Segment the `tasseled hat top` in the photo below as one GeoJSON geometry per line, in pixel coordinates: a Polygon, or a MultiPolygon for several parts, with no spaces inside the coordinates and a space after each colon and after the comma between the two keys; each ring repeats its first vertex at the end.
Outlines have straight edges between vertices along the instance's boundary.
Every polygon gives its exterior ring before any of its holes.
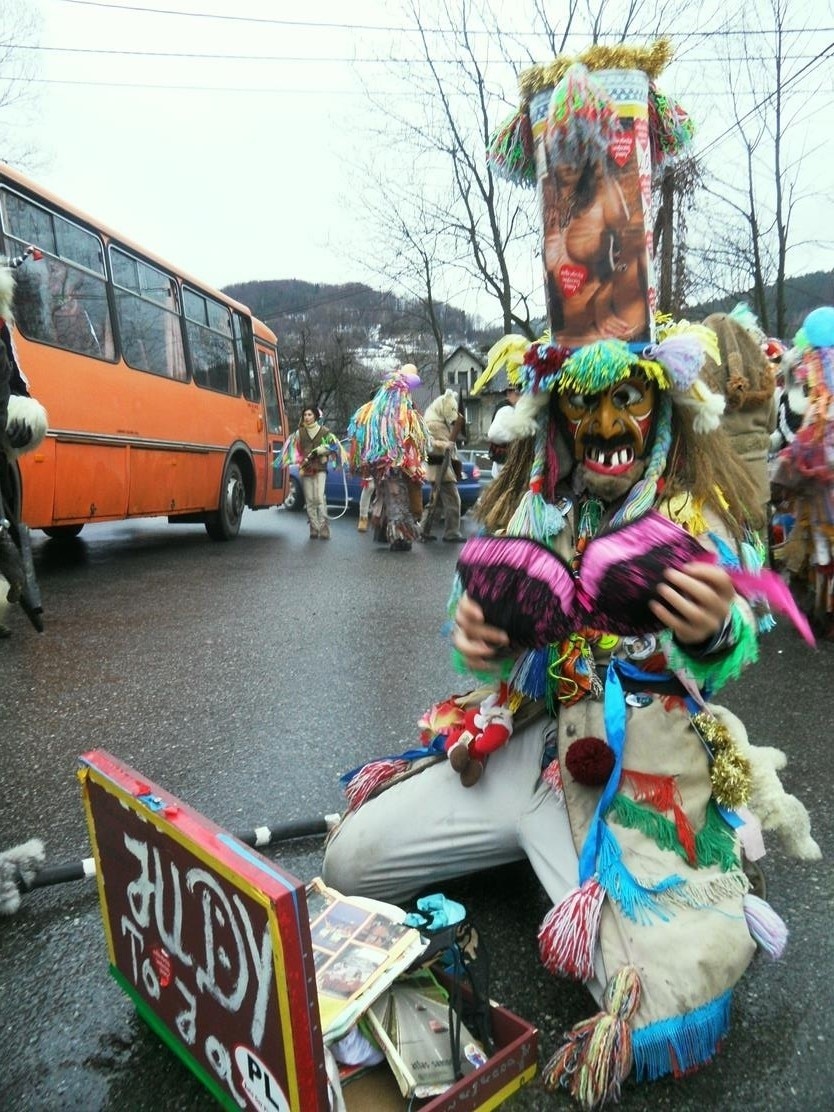
{"type": "Polygon", "coordinates": [[[661,39],[646,47],[594,44],[575,56],[561,55],[548,62],[523,71],[519,78],[520,103],[518,109],[497,127],[490,140],[488,152],[490,162],[497,172],[518,184],[533,186],[536,182],[533,128],[529,110],[533,98],[549,89],[553,90],[547,110],[548,146],[552,160],[573,161],[578,151],[585,155],[596,146],[602,152],[618,133],[619,123],[609,95],[593,77],[593,73],[605,70],[641,70],[649,79],[648,129],[654,173],[658,173],[688,150],[694,134],[694,125],[685,110],[675,101],[657,88],[655,80],[673,57],[669,40],[661,39]]]}

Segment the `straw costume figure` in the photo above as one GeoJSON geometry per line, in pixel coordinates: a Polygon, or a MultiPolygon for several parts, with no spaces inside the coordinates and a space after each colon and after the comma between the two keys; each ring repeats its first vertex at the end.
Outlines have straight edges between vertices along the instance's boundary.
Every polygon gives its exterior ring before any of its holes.
{"type": "Polygon", "coordinates": [[[392,551],[408,551],[420,534],[419,518],[422,511],[422,483],[425,477],[424,461],[427,451],[428,437],[425,422],[414,406],[411,391],[421,384],[414,364],[407,364],[387,378],[371,400],[358,409],[349,422],[348,433],[350,438],[349,465],[354,472],[371,477],[374,482],[374,496],[370,507],[375,540],[387,541],[392,551]]]}
{"type": "MultiPolygon", "coordinates": [[[[548,971],[585,982],[600,1011],[576,1024],[543,1069],[545,1087],[564,1086],[585,1110],[617,1100],[623,1080],[685,1074],[711,1060],[728,1030],[732,992],[758,945],[775,958],[786,945],[786,924],[750,887],[743,860],[761,857],[763,819],[800,858],[819,857],[802,804],[784,792],[776,774],[785,755],[750,745],[742,722],[712,699],[757,658],[758,615],[770,607],[790,614],[808,640],[812,638],[781,578],[763,568],[753,531],[762,525],[756,488],[720,426],[725,398],[707,388],[699,374],[707,356],[720,360],[715,334],[702,326],[667,323],[658,335],[647,301],[645,335],[566,346],[557,330],[535,343],[509,336],[495,347],[480,385],[505,368],[522,392],[510,416],[508,462],[478,504],[484,531],[462,548],[450,608],[455,658],[481,685],[426,711],[414,749],[372,762],[343,776],[348,811],[326,847],[326,881],[343,891],[402,901],[425,886],[527,857],[553,904],[538,932],[540,956],[548,971]],[[494,748],[478,749],[477,732],[500,705],[510,717],[494,748]],[[480,769],[464,774],[460,742],[471,735],[480,769]],[[792,839],[798,814],[805,822],[803,838],[792,839]]],[[[669,158],[691,130],[683,113],[653,87],[654,70],[667,55],[663,46],[643,52],[592,48],[579,68],[559,62],[521,77],[525,99],[517,119],[501,131],[492,155],[523,180],[536,180],[564,156],[576,165],[588,145],[604,144],[647,169],[648,152],[669,158]],[[648,104],[614,105],[609,90],[634,90],[652,81],[648,104]],[[630,67],[625,75],[590,71],[613,65],[630,67]]]]}

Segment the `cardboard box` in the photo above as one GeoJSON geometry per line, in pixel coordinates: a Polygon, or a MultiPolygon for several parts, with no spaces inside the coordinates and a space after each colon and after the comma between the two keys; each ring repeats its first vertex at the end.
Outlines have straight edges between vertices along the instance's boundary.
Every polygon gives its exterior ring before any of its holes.
{"type": "MultiPolygon", "coordinates": [[[[234,1110],[244,1107],[260,1112],[327,1112],[330,1106],[304,884],[102,749],[83,755],[79,775],[95,863],[111,972],[147,1023],[196,1075],[223,1108],[234,1110]]],[[[495,1108],[536,1074],[537,1030],[501,1007],[492,1006],[496,1052],[490,1060],[439,1097],[419,1105],[423,1112],[471,1112],[495,1108]]],[[[345,1085],[345,1099],[351,1112],[406,1107],[387,1065],[345,1085]]]]}
{"type": "Polygon", "coordinates": [[[460,1080],[440,1096],[424,1102],[409,1102],[403,1097],[386,1062],[344,1085],[343,1094],[348,1112],[402,1112],[407,1109],[423,1112],[487,1112],[500,1106],[514,1093],[532,1080],[537,1072],[538,1030],[511,1012],[493,1003],[491,1013],[496,1051],[486,1064],[460,1080]]]}

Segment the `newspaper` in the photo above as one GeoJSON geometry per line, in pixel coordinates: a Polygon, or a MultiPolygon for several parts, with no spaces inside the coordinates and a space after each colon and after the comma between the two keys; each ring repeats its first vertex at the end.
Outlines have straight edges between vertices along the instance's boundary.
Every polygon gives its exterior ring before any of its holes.
{"type": "Polygon", "coordinates": [[[366,1015],[367,1025],[388,1061],[404,1098],[426,1099],[442,1094],[460,1078],[488,1061],[483,1046],[475,1039],[467,1027],[450,1012],[448,995],[429,970],[425,969],[399,979],[371,1005],[366,1015]]]}
{"type": "Polygon", "coordinates": [[[318,876],[307,885],[306,893],[312,940],[321,1023],[324,1042],[329,1044],[343,1037],[381,994],[425,952],[429,943],[418,931],[403,924],[406,913],[396,906],[379,901],[358,897],[347,897],[328,887],[318,876]]]}

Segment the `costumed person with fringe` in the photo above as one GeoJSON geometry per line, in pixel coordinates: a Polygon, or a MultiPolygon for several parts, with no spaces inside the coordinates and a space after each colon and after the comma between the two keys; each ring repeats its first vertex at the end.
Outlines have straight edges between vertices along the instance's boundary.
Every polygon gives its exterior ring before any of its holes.
{"type": "Polygon", "coordinates": [[[22,607],[32,623],[39,632],[43,629],[40,601],[31,564],[23,555],[28,552],[28,531],[18,519],[19,508],[16,504],[18,488],[13,471],[14,461],[23,453],[34,450],[44,439],[47,429],[47,416],[44,407],[30,395],[28,383],[20,368],[12,335],[15,280],[14,271],[30,256],[41,258],[40,253],[30,247],[21,257],[0,261],[0,637],[8,636],[10,631],[3,621],[8,604],[16,602],[22,607]]]}
{"type": "MultiPolygon", "coordinates": [[[[784,755],[751,746],[741,721],[712,699],[757,656],[757,622],[749,601],[783,610],[811,637],[781,578],[759,566],[751,531],[760,526],[758,493],[719,425],[725,399],[711,392],[698,376],[707,353],[718,359],[714,334],[699,325],[667,325],[658,336],[647,304],[647,334],[632,342],[605,340],[569,350],[557,334],[535,343],[507,337],[486,378],[514,359],[522,382],[507,465],[483,495],[477,513],[486,531],[463,546],[451,602],[455,654],[482,686],[436,704],[424,715],[414,749],[358,767],[343,778],[349,808],[325,848],[324,877],[339,890],[403,902],[422,888],[527,857],[553,904],[538,933],[541,959],[550,972],[584,981],[600,1010],[574,1027],[543,1069],[545,1087],[564,1086],[585,1110],[616,1100],[625,1077],[648,1080],[693,1070],[711,1060],[728,1031],[732,990],[759,945],[775,957],[785,948],[786,924],[751,888],[743,863],[763,855],[758,807],[798,857],[819,857],[802,804],[784,792],[775,771],[784,755]],[[797,812],[807,821],[803,837],[792,842],[797,812]]],[[[594,127],[586,106],[610,103],[609,91],[645,86],[669,53],[660,43],[647,51],[593,47],[580,58],[586,67],[555,64],[521,78],[523,90],[557,84],[552,100],[559,117],[541,128],[536,142],[576,144],[594,127]],[[571,82],[573,120],[564,114],[563,78],[571,82]]],[[[606,112],[594,141],[622,144],[645,165],[648,149],[675,153],[669,137],[684,114],[650,84],[649,106],[618,105],[622,131],[606,112]]],[[[505,135],[492,153],[527,181],[559,159],[558,149],[536,158],[527,97],[511,130],[520,143],[509,153],[505,135]]]]}
{"type": "Polygon", "coordinates": [[[386,378],[372,399],[359,408],[351,419],[347,430],[350,438],[349,465],[354,472],[369,476],[374,483],[370,514],[375,540],[388,543],[391,551],[409,551],[420,534],[419,518],[422,511],[422,484],[425,477],[424,461],[427,450],[428,437],[423,417],[414,406],[411,392],[421,384],[416,365],[406,364],[386,378]]]}
{"type": "MultiPolygon", "coordinates": [[[[712,313],[702,323],[716,333],[720,358],[717,362],[708,356],[701,375],[711,390],[724,396],[726,407],[721,421],[733,447],[744,463],[755,483],[765,523],[769,522],[771,497],[768,457],[772,435],[776,427],[777,413],[776,380],[773,366],[765,350],[767,340],[750,308],[741,302],[729,313],[712,313]]],[[[766,543],[766,528],[761,533],[762,543],[766,543]]]]}
{"type": "Polygon", "coordinates": [[[772,483],[784,496],[783,501],[790,510],[791,528],[784,542],[774,548],[773,560],[789,572],[794,589],[804,595],[802,601],[820,635],[830,639],[834,636],[834,307],[820,307],[808,315],[794,340],[798,361],[791,371],[791,383],[785,393],[789,402],[782,409],[780,425],[786,442],[776,457],[772,471],[772,483]],[[789,420],[791,397],[795,397],[794,421],[789,420]]]}
{"type": "MultiPolygon", "coordinates": [[[[14,488],[11,478],[11,465],[19,455],[38,446],[46,435],[47,417],[43,406],[30,396],[27,382],[19,367],[12,337],[14,283],[14,270],[35,250],[30,248],[25,255],[15,259],[0,260],[0,637],[7,637],[10,632],[3,622],[9,603],[21,603],[35,627],[41,629],[39,613],[26,606],[27,576],[19,545],[21,525],[14,517],[14,488]]],[[[31,883],[45,862],[45,848],[40,838],[0,851],[0,915],[12,915],[20,906],[20,882],[31,883]]]]}
{"type": "Polygon", "coordinates": [[[309,526],[310,539],[330,539],[330,530],[325,497],[325,484],[328,461],[332,456],[342,460],[342,447],[335,435],[325,426],[321,424],[321,412],[317,406],[309,405],[303,409],[298,429],[288,438],[280,459],[281,466],[296,463],[299,467],[309,526]]]}

